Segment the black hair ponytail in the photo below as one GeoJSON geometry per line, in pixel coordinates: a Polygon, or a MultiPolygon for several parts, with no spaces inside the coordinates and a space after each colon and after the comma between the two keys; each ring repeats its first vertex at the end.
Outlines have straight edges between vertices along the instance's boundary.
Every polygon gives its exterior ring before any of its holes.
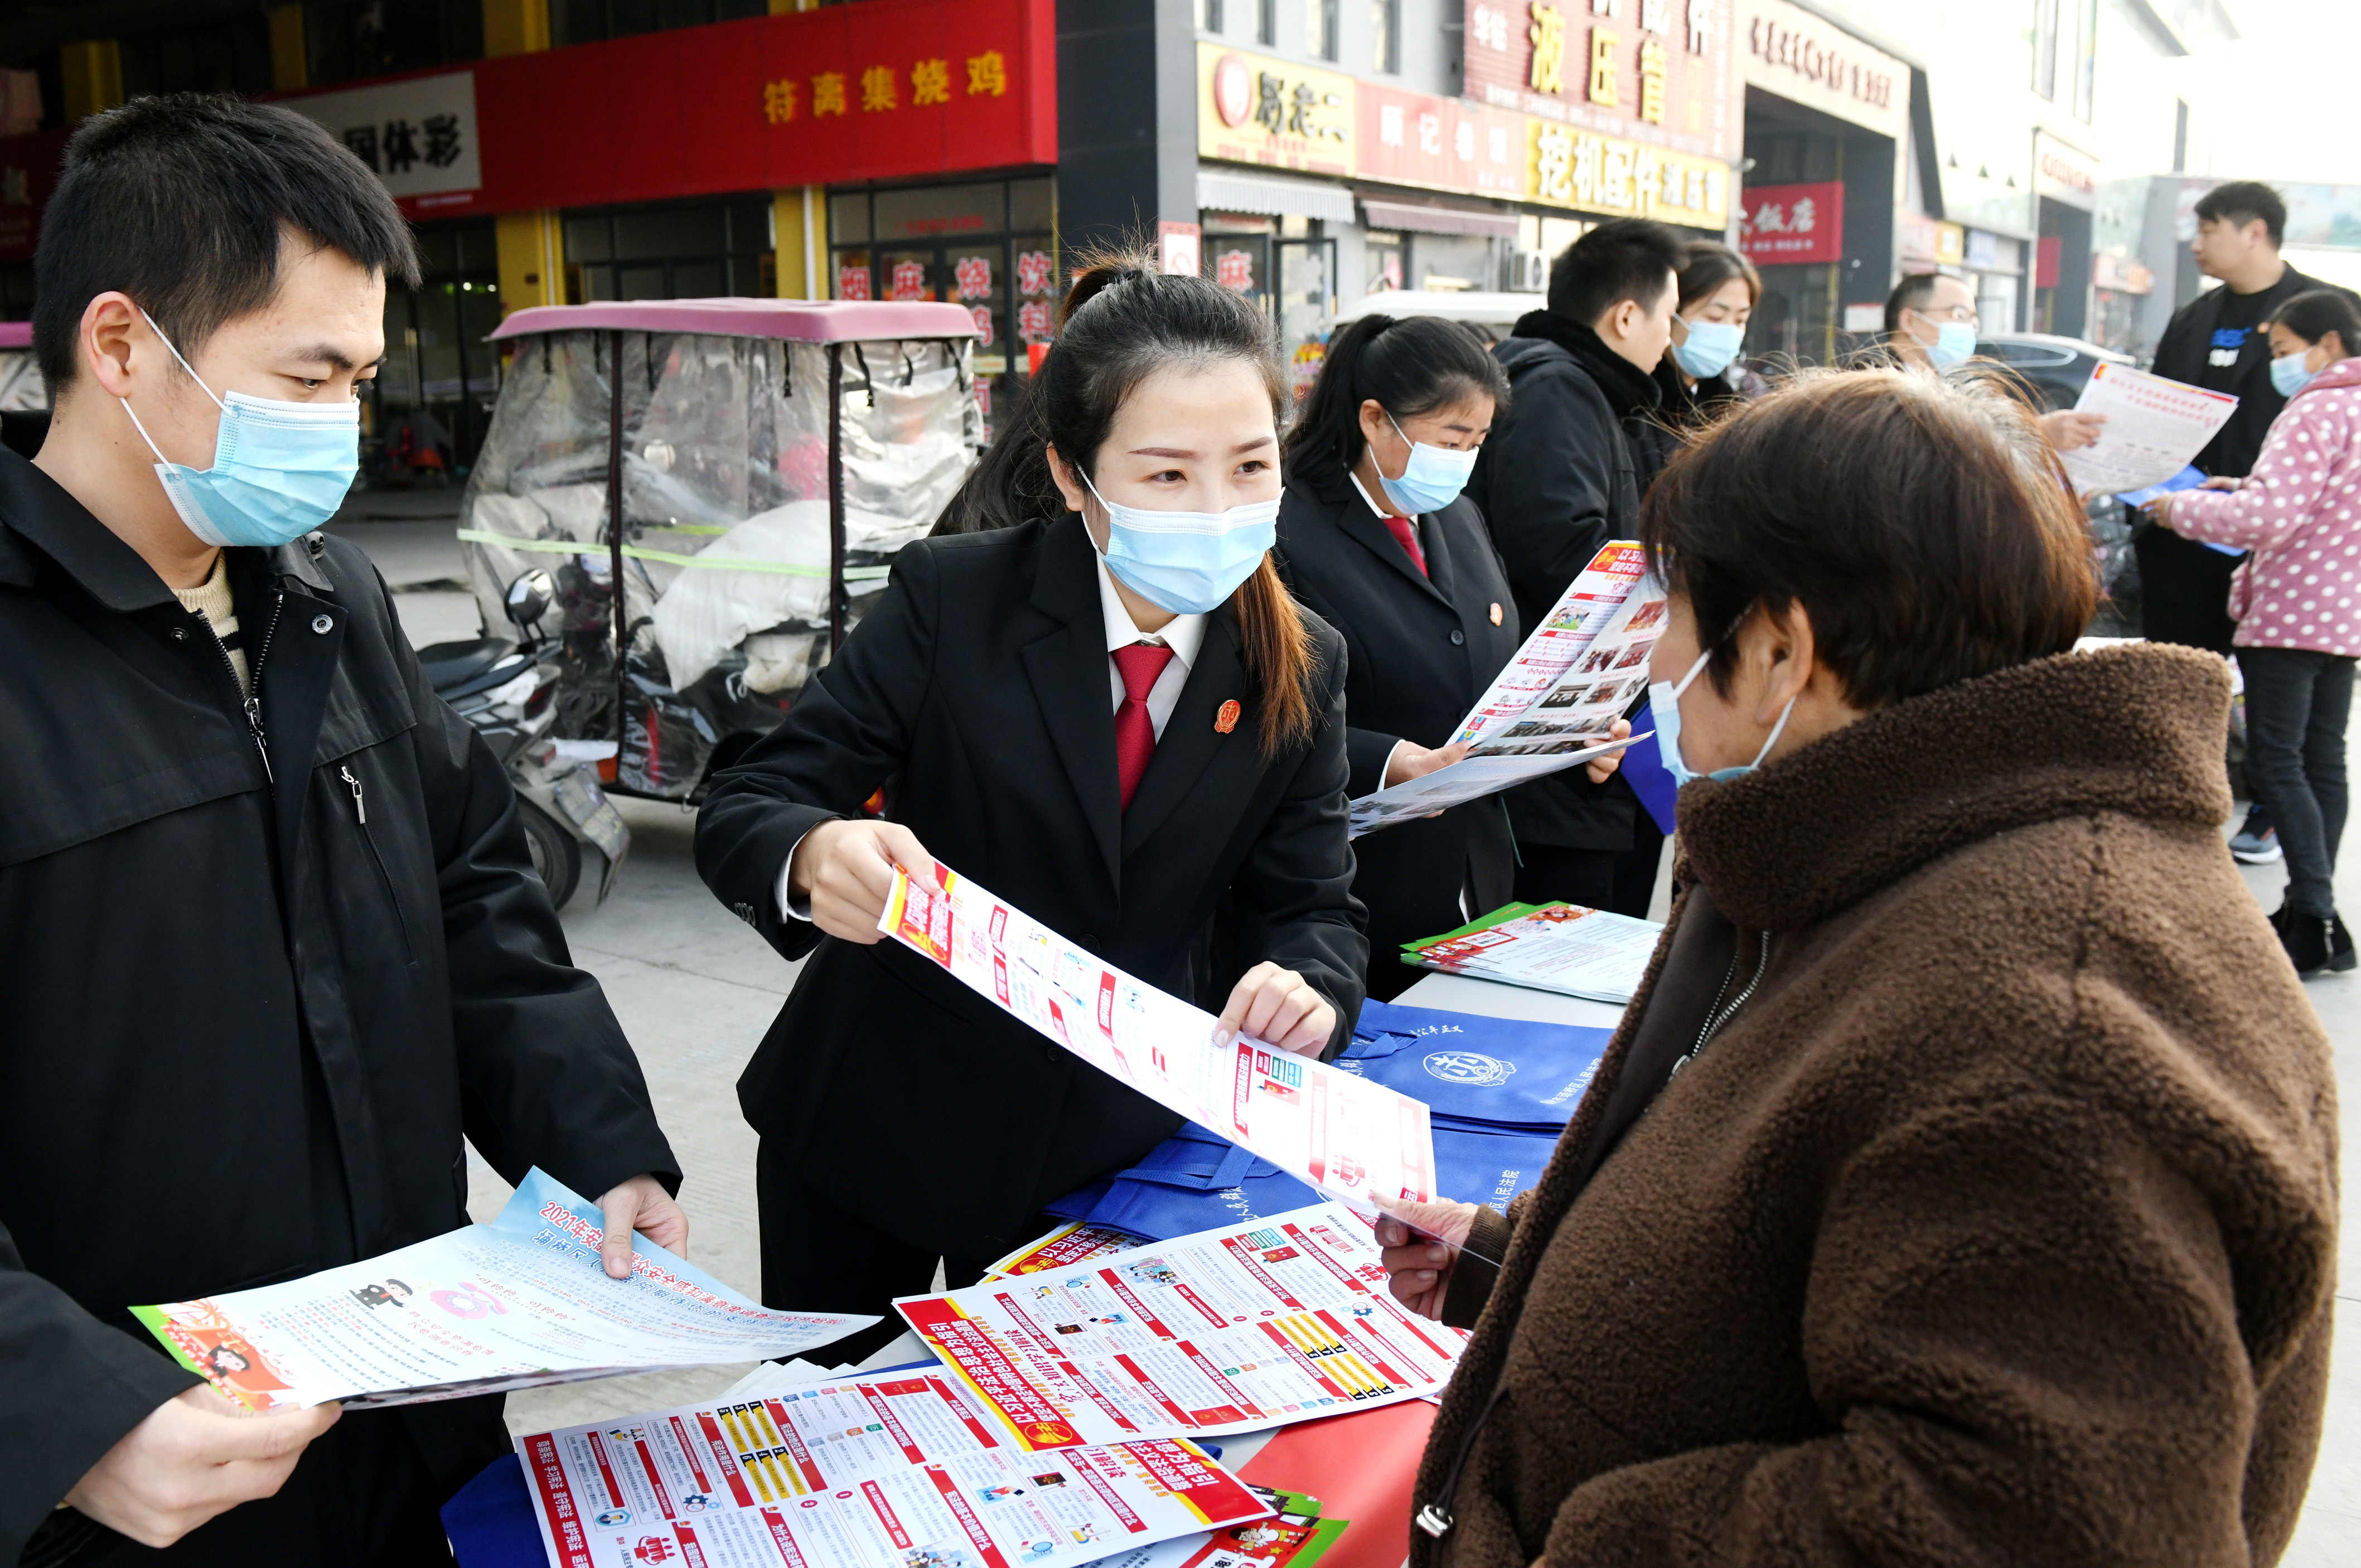
{"type": "Polygon", "coordinates": [[[1291,477],[1312,481],[1331,480],[1354,467],[1367,444],[1358,422],[1362,402],[1374,398],[1398,420],[1426,413],[1479,394],[1492,399],[1496,411],[1506,407],[1510,393],[1504,372],[1476,334],[1461,324],[1429,315],[1397,319],[1375,313],[1354,321],[1331,342],[1322,371],[1285,443],[1284,456],[1291,477]]]}

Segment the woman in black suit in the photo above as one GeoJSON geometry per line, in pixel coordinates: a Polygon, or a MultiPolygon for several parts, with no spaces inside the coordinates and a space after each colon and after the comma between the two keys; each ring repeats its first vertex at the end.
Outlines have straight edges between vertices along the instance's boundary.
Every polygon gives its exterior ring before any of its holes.
{"type": "MultiPolygon", "coordinates": [[[[1466,327],[1436,318],[1362,316],[1338,336],[1286,445],[1287,486],[1279,518],[1279,571],[1298,599],[1342,634],[1347,647],[1348,794],[1356,797],[1462,760],[1466,749],[1444,744],[1521,643],[1519,612],[1478,508],[1458,493],[1509,388],[1500,366],[1466,327]]],[[[1368,909],[1368,995],[1389,1000],[1420,975],[1399,959],[1401,942],[1447,930],[1510,899],[1516,854],[1500,798],[1493,795],[1356,839],[1354,894],[1368,909]]],[[[1601,781],[1616,765],[1612,757],[1588,764],[1601,781]]]]}
{"type": "Polygon", "coordinates": [[[1075,281],[1058,339],[1020,408],[934,532],[900,553],[888,590],[779,727],[714,783],[696,838],[700,872],[712,891],[789,959],[812,956],[739,1085],[741,1109],[763,1137],[758,1164],[765,1301],[778,1307],[884,1313],[889,1321],[830,1352],[850,1358],[894,1337],[890,1299],[928,1290],[939,1258],[955,1286],[1043,1228],[1042,1203],[1145,1156],[1180,1119],[1052,1044],[875,931],[895,864],[928,875],[934,857],[1131,974],[1222,1011],[1216,1036],[1240,1032],[1286,1049],[1323,1055],[1350,1037],[1367,951],[1345,826],[1344,652],[1334,633],[1290,600],[1267,555],[1279,492],[1276,421],[1283,387],[1262,316],[1211,282],[1126,263],[1093,267],[1075,281]],[[863,817],[861,804],[883,785],[884,817],[863,817]]]}

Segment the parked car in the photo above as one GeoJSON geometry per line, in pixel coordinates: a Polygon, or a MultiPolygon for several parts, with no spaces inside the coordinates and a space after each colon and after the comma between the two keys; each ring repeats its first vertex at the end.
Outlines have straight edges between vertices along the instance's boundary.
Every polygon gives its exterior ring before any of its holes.
{"type": "Polygon", "coordinates": [[[2047,412],[2072,408],[2097,365],[2105,361],[2133,367],[2136,362],[2130,356],[2076,338],[2045,334],[1993,334],[1979,338],[1976,356],[2003,364],[2033,389],[2047,412]]]}
{"type": "Polygon", "coordinates": [[[967,308],[948,302],[823,302],[741,298],[620,302],[524,309],[508,317],[492,337],[516,345],[481,453],[468,480],[458,533],[488,627],[507,619],[513,585],[539,567],[551,580],[553,645],[542,653],[560,668],[551,737],[568,756],[593,756],[609,792],[694,803],[709,777],[776,724],[883,586],[900,546],[927,532],[970,468],[983,434],[971,362],[976,327],[967,308]]]}

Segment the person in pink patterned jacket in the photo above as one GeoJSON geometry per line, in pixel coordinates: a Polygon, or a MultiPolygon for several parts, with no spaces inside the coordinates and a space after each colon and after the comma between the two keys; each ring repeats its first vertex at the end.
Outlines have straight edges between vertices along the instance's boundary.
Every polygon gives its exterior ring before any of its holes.
{"type": "Polygon", "coordinates": [[[2361,310],[2345,291],[2323,289],[2296,295],[2268,323],[2274,383],[2288,398],[2248,477],[2209,479],[2202,488],[2157,499],[2147,509],[2158,522],[2183,537],[2251,551],[2233,579],[2228,609],[2237,626],[2234,640],[2246,689],[2249,777],[2279,832],[2290,876],[2284,905],[2272,920],[2300,976],[2356,968],[2356,945],[2334,907],[2332,876],[2347,808],[2345,729],[2361,642],[2361,310]]]}

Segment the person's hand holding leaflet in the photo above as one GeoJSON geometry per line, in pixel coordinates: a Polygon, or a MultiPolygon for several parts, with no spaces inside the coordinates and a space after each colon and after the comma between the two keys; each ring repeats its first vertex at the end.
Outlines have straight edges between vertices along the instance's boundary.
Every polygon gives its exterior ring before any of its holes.
{"type": "Polygon", "coordinates": [[[65,1502],[96,1522],[145,1545],[161,1549],[237,1505],[274,1496],[283,1485],[309,1443],[336,1423],[342,1408],[335,1403],[258,1415],[243,1409],[201,1384],[163,1403],[114,1445],[66,1496],[65,1502]]]}
{"type": "Polygon", "coordinates": [[[884,934],[878,929],[898,866],[915,880],[933,883],[934,860],[905,826],[875,819],[837,819],[813,828],[796,845],[789,860],[786,888],[790,901],[807,904],[810,919],[824,934],[863,946],[878,943],[884,934]]]}
{"type": "Polygon", "coordinates": [[[1400,1302],[1417,1313],[1440,1321],[1454,1267],[1473,1230],[1477,1205],[1444,1201],[1430,1203],[1376,1200],[1389,1213],[1376,1223],[1376,1235],[1391,1292],[1400,1302]]]}
{"type": "Polygon", "coordinates": [[[685,1213],[653,1174],[639,1175],[615,1186],[598,1200],[605,1225],[601,1250],[604,1271],[612,1278],[622,1279],[630,1277],[632,1255],[631,1235],[635,1230],[678,1256],[686,1256],[688,1226],[685,1213]]]}

